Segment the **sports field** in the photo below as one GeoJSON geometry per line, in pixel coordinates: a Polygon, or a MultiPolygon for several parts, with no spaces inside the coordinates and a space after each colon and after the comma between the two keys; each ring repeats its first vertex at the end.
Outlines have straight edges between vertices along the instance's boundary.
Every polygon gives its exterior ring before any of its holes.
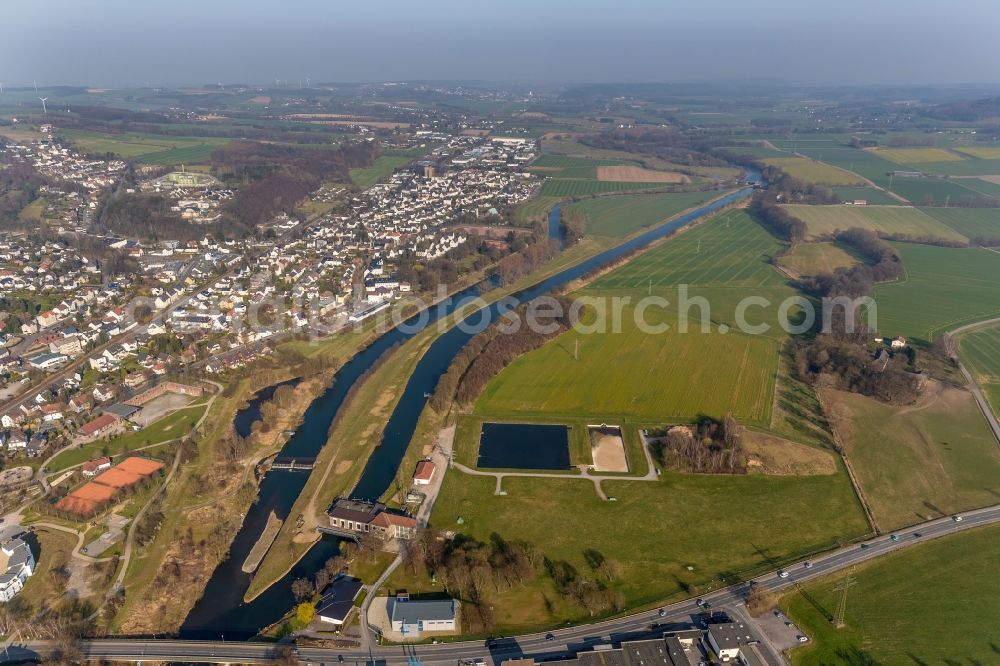
{"type": "MultiPolygon", "coordinates": [[[[1000,597],[1000,579],[994,573],[1000,544],[1000,526],[988,526],[948,536],[881,557],[852,570],[810,583],[782,598],[781,607],[813,640],[791,652],[791,662],[797,666],[848,664],[872,666],[887,664],[927,665],[996,664],[1000,635],[1000,613],[996,602],[1000,597]],[[856,582],[848,591],[844,628],[835,628],[830,621],[842,594],[836,587],[848,576],[856,582]]],[[[912,533],[902,538],[913,539],[912,533]]]]}
{"type": "Polygon", "coordinates": [[[1000,209],[990,208],[944,208],[936,207],[922,209],[923,212],[945,224],[964,236],[971,239],[978,238],[991,238],[1000,240],[1000,209]]]}
{"type": "Polygon", "coordinates": [[[766,427],[770,419],[779,345],[784,336],[775,324],[777,303],[793,293],[782,276],[767,262],[783,246],[741,210],[731,210],[651,250],[601,278],[577,294],[605,307],[607,326],[600,332],[572,331],[519,358],[490,382],[476,405],[476,414],[511,417],[527,412],[563,417],[579,415],[658,422],[670,417],[691,418],[703,413],[718,417],[730,410],[739,419],[766,427]],[[739,334],[734,317],[737,302],[749,295],[768,297],[776,305],[749,313],[750,323],[767,322],[772,328],[764,335],[739,334]],[[702,333],[699,306],[690,307],[689,332],[679,332],[682,319],[678,285],[688,285],[688,298],[705,299],[708,308],[705,313],[711,332],[702,333]],[[670,302],[638,311],[636,304],[649,293],[670,302]],[[613,327],[613,298],[626,298],[618,331],[613,327]],[[641,330],[640,319],[654,329],[641,330]],[[722,324],[733,332],[719,333],[722,324]]]}
{"type": "Polygon", "coordinates": [[[831,273],[838,268],[846,268],[858,263],[857,259],[840,246],[830,242],[799,243],[793,251],[781,257],[780,264],[797,275],[816,275],[820,273],[831,273]]]}
{"type": "Polygon", "coordinates": [[[958,346],[963,362],[972,374],[989,401],[995,414],[1000,415],[1000,323],[979,328],[962,335],[958,342],[958,346]]]}
{"type": "Polygon", "coordinates": [[[719,195],[720,191],[677,193],[636,194],[603,197],[568,205],[566,212],[571,215],[579,214],[585,217],[585,232],[589,234],[619,238],[625,237],[641,229],[652,226],[719,195]]]}
{"type": "Polygon", "coordinates": [[[860,185],[864,182],[855,174],[826,164],[802,157],[777,157],[762,160],[767,164],[779,167],[792,176],[807,182],[829,185],[860,185]]]}
{"type": "Polygon", "coordinates": [[[878,318],[877,327],[880,333],[890,336],[901,335],[923,341],[932,341],[943,333],[965,324],[1000,316],[1000,253],[988,249],[974,248],[960,249],[903,243],[894,243],[901,255],[907,274],[907,278],[899,282],[877,286],[875,295],[878,305],[878,318]]]}
{"type": "Polygon", "coordinates": [[[966,237],[953,229],[916,208],[903,206],[849,206],[845,205],[823,206],[796,205],[784,206],[789,213],[805,222],[808,228],[808,237],[815,238],[829,237],[836,231],[856,227],[868,229],[890,235],[920,237],[928,236],[961,242],[967,241],[966,237]]]}
{"type": "Polygon", "coordinates": [[[925,163],[956,161],[964,160],[962,156],[945,149],[929,147],[917,147],[913,148],[877,148],[872,151],[881,157],[902,165],[925,163]]]}
{"type": "Polygon", "coordinates": [[[198,422],[205,410],[205,404],[184,408],[166,416],[142,430],[129,432],[109,440],[97,440],[76,448],[67,448],[54,457],[47,467],[50,472],[57,472],[102,455],[114,455],[182,437],[188,433],[191,427],[198,422]]]}
{"type": "Polygon", "coordinates": [[[829,418],[844,446],[862,490],[868,500],[877,526],[882,530],[896,529],[963,510],[994,504],[1000,494],[1000,450],[972,394],[965,390],[930,382],[915,406],[895,407],[861,395],[827,390],[823,394],[829,418]]]}

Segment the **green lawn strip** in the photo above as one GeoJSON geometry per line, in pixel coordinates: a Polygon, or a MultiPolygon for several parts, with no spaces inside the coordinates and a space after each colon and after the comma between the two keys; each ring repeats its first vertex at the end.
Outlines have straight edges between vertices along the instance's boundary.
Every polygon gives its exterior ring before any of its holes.
{"type": "Polygon", "coordinates": [[[994,575],[1000,540],[1000,526],[985,526],[960,534],[951,535],[878,558],[843,573],[811,582],[783,597],[780,606],[811,640],[809,644],[791,651],[791,662],[797,666],[817,666],[827,664],[995,664],[1000,637],[997,600],[1000,596],[1000,578],[994,575]],[[855,582],[848,590],[843,629],[830,624],[843,594],[838,588],[848,576],[855,582]]]}
{"type": "Polygon", "coordinates": [[[55,457],[50,463],[48,468],[50,473],[54,473],[103,455],[116,456],[129,451],[185,436],[205,411],[205,404],[183,408],[165,416],[142,430],[128,432],[120,436],[109,439],[90,442],[78,448],[67,449],[55,457]]]}

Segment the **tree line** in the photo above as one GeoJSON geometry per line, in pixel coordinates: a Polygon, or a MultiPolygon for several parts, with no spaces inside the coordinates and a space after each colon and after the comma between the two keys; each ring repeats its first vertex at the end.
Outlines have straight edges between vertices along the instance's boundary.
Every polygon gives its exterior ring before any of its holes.
{"type": "Polygon", "coordinates": [[[719,420],[702,414],[693,424],[650,431],[652,453],[664,468],[688,473],[741,474],[746,473],[745,452],[742,444],[743,430],[730,412],[719,420]]]}
{"type": "Polygon", "coordinates": [[[540,347],[549,340],[570,329],[573,323],[570,314],[572,299],[558,295],[555,299],[557,306],[550,308],[535,308],[532,302],[524,304],[506,314],[496,322],[469,340],[456,356],[445,373],[440,379],[435,393],[430,400],[431,407],[440,412],[446,409],[453,399],[461,406],[469,406],[474,402],[489,381],[517,357],[540,347]]]}

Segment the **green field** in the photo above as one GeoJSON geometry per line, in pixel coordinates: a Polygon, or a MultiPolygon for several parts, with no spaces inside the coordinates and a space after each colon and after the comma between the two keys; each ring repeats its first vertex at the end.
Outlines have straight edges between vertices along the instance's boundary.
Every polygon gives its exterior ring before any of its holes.
{"type": "Polygon", "coordinates": [[[916,406],[899,408],[856,394],[829,391],[825,395],[829,416],[842,440],[858,481],[869,503],[877,526],[882,530],[896,529],[963,510],[993,504],[1000,493],[1000,450],[973,396],[967,390],[935,385],[928,386],[916,406]]]}
{"type": "Polygon", "coordinates": [[[915,205],[924,206],[941,206],[952,205],[966,197],[983,197],[980,193],[962,185],[960,180],[949,180],[937,178],[919,178],[897,177],[893,181],[891,191],[905,198],[915,205]]]}
{"type": "Polygon", "coordinates": [[[831,273],[838,268],[846,268],[854,265],[859,262],[855,257],[841,247],[831,242],[814,242],[810,243],[798,243],[791,252],[781,256],[780,264],[798,275],[816,275],[822,273],[831,273]]]}
{"type": "Polygon", "coordinates": [[[162,164],[166,165],[201,162],[209,159],[213,150],[219,146],[229,142],[230,139],[197,137],[180,137],[154,134],[134,133],[109,134],[85,130],[59,129],[58,134],[67,137],[81,152],[97,154],[113,153],[124,159],[130,159],[149,164],[162,164]]]}
{"type": "Polygon", "coordinates": [[[372,166],[360,168],[350,169],[350,177],[354,184],[363,189],[368,188],[390,174],[396,169],[404,166],[413,161],[412,157],[405,156],[387,155],[383,154],[376,158],[372,166]]]}
{"type": "Polygon", "coordinates": [[[1000,551],[1000,527],[989,526],[942,538],[881,557],[852,570],[808,584],[782,598],[781,607],[812,639],[811,644],[791,651],[791,662],[797,666],[844,664],[868,665],[887,664],[925,665],[997,664],[1000,641],[1000,577],[993,574],[1000,551]],[[844,629],[833,628],[829,619],[837,608],[840,596],[837,586],[848,575],[857,582],[848,592],[844,629]]]}
{"type": "Polygon", "coordinates": [[[920,237],[928,236],[961,242],[967,241],[966,237],[945,224],[931,217],[919,209],[905,206],[855,206],[841,205],[827,206],[785,205],[786,210],[807,224],[809,238],[829,237],[836,231],[856,227],[864,228],[890,235],[920,237]]]}
{"type": "Polygon", "coordinates": [[[628,182],[602,181],[586,179],[548,178],[544,182],[540,190],[540,196],[573,197],[633,190],[652,189],[667,187],[669,183],[655,182],[628,182]]]}
{"type": "Polygon", "coordinates": [[[592,289],[637,289],[645,292],[651,282],[653,287],[684,284],[704,286],[731,287],[779,287],[785,284],[784,279],[769,264],[770,257],[782,248],[783,244],[768,233],[741,210],[731,210],[687,231],[630,261],[624,266],[593,282],[592,289]]]}
{"type": "Polygon", "coordinates": [[[826,164],[802,157],[776,157],[763,160],[767,164],[779,167],[791,176],[807,182],[829,185],[859,185],[864,183],[856,174],[826,164]]]}
{"type": "MultiPolygon", "coordinates": [[[[746,295],[762,295],[776,303],[793,293],[768,259],[783,246],[742,211],[735,209],[662,244],[599,279],[577,295],[606,304],[608,330],[591,334],[572,331],[515,360],[488,385],[476,405],[476,414],[508,418],[527,412],[564,418],[584,414],[598,417],[658,422],[668,418],[692,418],[703,412],[718,417],[729,411],[742,420],[764,426],[769,425],[779,346],[783,336],[774,325],[774,308],[747,318],[756,324],[759,319],[773,326],[766,336],[737,333],[734,317],[736,303],[746,295]],[[700,322],[691,322],[689,332],[680,332],[678,285],[689,285],[689,298],[706,298],[713,332],[702,334],[700,322]],[[648,307],[641,316],[649,326],[670,326],[666,331],[648,332],[638,327],[635,303],[648,294],[667,299],[674,307],[648,307]],[[614,297],[632,299],[632,304],[623,304],[620,330],[616,332],[610,322],[614,297]],[[719,324],[726,324],[733,332],[718,333],[719,324]]],[[[695,319],[702,314],[698,306],[689,310],[695,319]]]]}
{"type": "Polygon", "coordinates": [[[574,157],[559,155],[552,155],[546,154],[540,156],[531,163],[531,167],[537,167],[547,169],[562,169],[584,167],[610,166],[627,164],[627,161],[616,159],[605,159],[581,157],[574,157]]]}
{"type": "Polygon", "coordinates": [[[923,208],[923,212],[945,224],[969,239],[980,237],[1000,240],[1000,209],[990,208],[923,208]]]}
{"type": "Polygon", "coordinates": [[[964,147],[956,147],[955,150],[959,152],[979,159],[990,160],[1000,159],[1000,147],[996,146],[966,146],[964,147]]]}
{"type": "MultiPolygon", "coordinates": [[[[447,475],[433,514],[432,527],[444,530],[456,530],[487,542],[494,531],[507,539],[523,539],[536,546],[548,559],[564,559],[589,574],[582,552],[591,547],[623,565],[621,577],[610,586],[624,594],[627,605],[632,607],[692,596],[753,575],[868,532],[865,521],[845,473],[802,477],[685,475],[667,472],[654,482],[629,481],[603,482],[604,491],[616,502],[601,501],[587,480],[508,478],[502,483],[507,496],[495,496],[493,478],[468,476],[454,470],[447,475]]],[[[501,630],[538,628],[564,621],[589,619],[581,608],[562,609],[545,578],[492,598],[501,630]]]]}
{"type": "Polygon", "coordinates": [[[628,236],[644,228],[656,225],[684,211],[719,195],[718,190],[700,192],[653,194],[642,194],[611,196],[577,203],[567,206],[566,215],[583,215],[585,219],[585,232],[589,234],[619,238],[628,236]]]}
{"type": "Polygon", "coordinates": [[[878,331],[888,336],[902,335],[924,341],[932,341],[943,333],[965,324],[1000,316],[1000,253],[987,249],[976,248],[960,249],[903,243],[894,243],[900,253],[908,275],[903,281],[878,286],[875,295],[878,305],[878,331]]]}
{"type": "Polygon", "coordinates": [[[935,163],[953,161],[961,161],[965,158],[960,155],[942,148],[924,147],[917,147],[913,148],[878,148],[873,151],[879,156],[901,165],[908,165],[926,163],[935,163]]]}
{"type": "Polygon", "coordinates": [[[164,442],[183,436],[188,433],[191,427],[198,422],[205,410],[205,405],[198,405],[181,409],[160,419],[142,430],[129,432],[106,441],[99,440],[88,443],[78,448],[66,449],[53,458],[48,467],[49,472],[57,472],[92,459],[101,455],[117,455],[121,453],[164,442]]]}
{"type": "Polygon", "coordinates": [[[958,348],[964,363],[982,389],[990,403],[995,414],[1000,415],[1000,324],[994,324],[975,329],[961,336],[958,342],[958,348]]]}

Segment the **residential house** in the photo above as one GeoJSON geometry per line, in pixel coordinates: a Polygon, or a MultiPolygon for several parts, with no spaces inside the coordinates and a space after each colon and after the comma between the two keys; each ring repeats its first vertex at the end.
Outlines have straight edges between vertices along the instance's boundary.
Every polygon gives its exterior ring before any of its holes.
{"type": "Polygon", "coordinates": [[[81,437],[89,439],[94,439],[110,433],[120,422],[119,418],[115,415],[106,413],[99,416],[85,424],[78,430],[77,434],[81,437]]]}
{"type": "Polygon", "coordinates": [[[354,602],[363,587],[361,581],[352,577],[341,575],[332,582],[324,592],[316,608],[316,617],[321,621],[341,627],[347,620],[354,608],[354,602]]]}
{"type": "Polygon", "coordinates": [[[436,472],[436,465],[430,460],[420,460],[417,465],[413,477],[413,481],[414,485],[429,485],[436,472]]]}
{"type": "Polygon", "coordinates": [[[35,566],[35,560],[28,543],[20,538],[13,538],[0,545],[0,602],[8,602],[21,590],[29,577],[33,574],[35,566]]]}

